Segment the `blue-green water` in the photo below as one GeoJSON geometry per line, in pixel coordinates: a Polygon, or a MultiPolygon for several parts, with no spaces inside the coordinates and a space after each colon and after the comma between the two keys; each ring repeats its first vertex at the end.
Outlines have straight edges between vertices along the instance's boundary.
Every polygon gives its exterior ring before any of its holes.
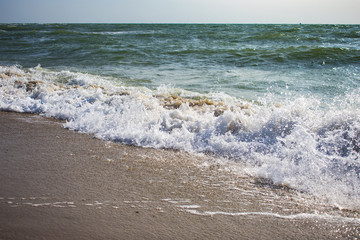
{"type": "Polygon", "coordinates": [[[212,91],[221,91],[239,98],[254,99],[268,92],[278,95],[286,93],[306,96],[315,94],[321,98],[326,97],[332,98],[349,90],[359,87],[360,39],[360,25],[216,25],[198,24],[194,25],[162,24],[61,24],[39,25],[28,24],[24,25],[0,25],[0,64],[5,65],[19,64],[24,67],[33,67],[41,63],[41,67],[57,70],[68,70],[115,77],[128,85],[155,88],[162,84],[175,86],[184,89],[204,93],[212,91]]]}
{"type": "Polygon", "coordinates": [[[0,110],[30,112],[67,120],[65,127],[94,134],[98,138],[145,147],[178,149],[190,152],[210,154],[218,158],[238,163],[251,175],[267,179],[276,184],[282,184],[326,200],[333,205],[356,210],[360,210],[360,25],[286,25],[134,24],[51,24],[47,25],[29,24],[19,25],[1,24],[0,29],[0,110]]]}

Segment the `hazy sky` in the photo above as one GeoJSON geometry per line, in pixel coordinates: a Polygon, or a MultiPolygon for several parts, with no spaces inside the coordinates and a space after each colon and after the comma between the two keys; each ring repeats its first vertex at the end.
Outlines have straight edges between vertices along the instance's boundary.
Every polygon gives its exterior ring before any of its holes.
{"type": "Polygon", "coordinates": [[[96,22],[109,23],[221,23],[341,23],[360,24],[360,0],[0,0],[0,22],[5,23],[25,22],[48,23],[80,22],[89,23],[96,22]]]}

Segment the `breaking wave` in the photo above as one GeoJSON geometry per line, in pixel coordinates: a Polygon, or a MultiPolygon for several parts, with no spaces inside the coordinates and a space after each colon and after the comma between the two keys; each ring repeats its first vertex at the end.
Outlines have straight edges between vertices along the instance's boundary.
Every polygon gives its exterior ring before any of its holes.
{"type": "Polygon", "coordinates": [[[65,127],[74,130],[94,134],[97,138],[144,147],[179,149],[195,153],[207,153],[244,164],[246,172],[257,177],[269,179],[275,184],[284,185],[309,193],[324,199],[341,208],[358,209],[360,205],[360,164],[359,160],[360,142],[360,90],[356,89],[330,102],[324,102],[320,99],[299,96],[294,99],[285,99],[281,102],[276,102],[270,94],[253,101],[235,98],[223,93],[202,94],[165,86],[161,86],[153,90],[143,87],[129,87],[122,84],[120,79],[66,71],[53,71],[39,67],[25,69],[19,66],[0,66],[0,110],[33,113],[66,120],[65,127]]]}

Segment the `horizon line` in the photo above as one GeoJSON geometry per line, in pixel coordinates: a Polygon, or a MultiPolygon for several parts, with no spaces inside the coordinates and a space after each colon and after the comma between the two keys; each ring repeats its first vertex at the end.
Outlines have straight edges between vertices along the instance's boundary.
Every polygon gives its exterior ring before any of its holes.
{"type": "Polygon", "coordinates": [[[241,22],[243,23],[237,22],[0,22],[0,24],[175,24],[193,24],[197,24],[202,25],[200,24],[219,25],[228,25],[226,24],[233,25],[286,25],[360,25],[360,23],[304,23],[300,22],[296,23],[288,23],[284,22],[280,23],[252,22],[241,22]]]}

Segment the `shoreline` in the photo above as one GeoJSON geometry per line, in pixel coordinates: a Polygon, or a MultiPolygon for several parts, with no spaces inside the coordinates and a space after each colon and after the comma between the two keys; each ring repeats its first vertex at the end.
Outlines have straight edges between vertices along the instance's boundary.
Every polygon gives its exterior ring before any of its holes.
{"type": "MultiPolygon", "coordinates": [[[[247,176],[228,174],[215,163],[209,164],[201,157],[178,151],[153,149],[128,146],[96,139],[90,135],[76,132],[62,128],[61,122],[36,115],[7,112],[0,112],[0,177],[2,181],[0,187],[0,239],[240,239],[314,239],[355,238],[360,236],[360,224],[341,221],[335,222],[317,218],[288,218],[277,217],[278,212],[294,206],[289,203],[272,203],[264,207],[265,200],[258,197],[262,194],[272,194],[281,198],[281,194],[291,194],[285,189],[267,189],[262,186],[258,186],[247,176]],[[273,208],[274,214],[265,214],[273,208]]],[[[299,210],[295,207],[294,214],[299,210]]]]}

